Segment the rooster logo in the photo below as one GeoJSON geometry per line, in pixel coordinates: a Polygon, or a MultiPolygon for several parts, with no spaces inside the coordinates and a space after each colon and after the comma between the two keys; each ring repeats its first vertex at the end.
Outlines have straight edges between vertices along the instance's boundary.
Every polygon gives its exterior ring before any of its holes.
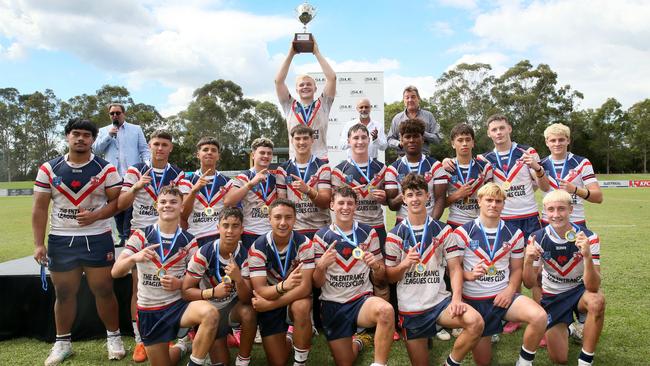
{"type": "Polygon", "coordinates": [[[560,265],[564,265],[568,260],[567,256],[563,255],[561,255],[557,257],[557,261],[560,265]]]}
{"type": "Polygon", "coordinates": [[[71,186],[73,189],[77,189],[81,187],[81,182],[77,180],[73,180],[71,183],[71,186]]]}

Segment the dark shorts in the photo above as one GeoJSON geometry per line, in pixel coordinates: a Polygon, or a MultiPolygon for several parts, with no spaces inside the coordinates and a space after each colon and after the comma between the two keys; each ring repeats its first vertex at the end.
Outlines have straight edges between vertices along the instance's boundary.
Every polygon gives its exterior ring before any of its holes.
{"type": "Polygon", "coordinates": [[[528,237],[533,233],[538,230],[542,228],[540,220],[538,214],[537,216],[533,216],[525,218],[508,220],[503,220],[511,224],[522,231],[524,235],[524,239],[527,241],[528,237]]]}
{"type": "MultiPolygon", "coordinates": [[[[472,300],[464,298],[463,302],[465,302],[479,312],[483,319],[485,324],[482,337],[489,336],[502,333],[503,329],[503,319],[510,307],[506,308],[498,307],[494,305],[494,298],[482,300],[472,300]]],[[[515,293],[512,298],[511,306],[520,295],[519,293],[515,293]]]]}
{"type": "Polygon", "coordinates": [[[242,234],[241,238],[242,244],[246,251],[248,251],[257,238],[262,235],[252,234],[242,234]]]}
{"type": "Polygon", "coordinates": [[[199,248],[206,244],[214,243],[213,242],[218,239],[219,239],[219,234],[214,234],[216,235],[210,235],[199,238],[196,239],[199,248]]]}
{"type": "Polygon", "coordinates": [[[421,338],[432,338],[437,332],[437,321],[443,311],[447,308],[451,301],[451,296],[449,296],[433,307],[420,313],[399,314],[399,322],[405,340],[411,340],[421,338]]]}
{"type": "Polygon", "coordinates": [[[557,295],[545,294],[543,295],[540,303],[546,312],[548,317],[547,324],[547,329],[550,328],[559,323],[565,323],[567,326],[574,322],[574,313],[578,313],[578,304],[580,299],[586,290],[582,284],[572,289],[557,295]]]}
{"type": "Polygon", "coordinates": [[[189,304],[183,300],[179,300],[162,309],[154,310],[144,310],[138,309],[138,327],[144,345],[148,346],[160,343],[166,343],[180,337],[182,337],[188,332],[187,328],[180,329],[180,321],[185,311],[189,304]]]}
{"type": "Polygon", "coordinates": [[[357,332],[357,321],[358,315],[363,305],[370,295],[366,295],[347,303],[340,303],[329,301],[321,301],[321,316],[323,329],[327,340],[332,341],[337,339],[350,337],[357,332]]]}
{"type": "Polygon", "coordinates": [[[385,226],[382,225],[381,227],[376,227],[374,228],[378,235],[382,255],[385,255],[385,244],[387,236],[387,232],[386,231],[385,226]]]}
{"type": "Polygon", "coordinates": [[[264,337],[271,336],[280,333],[286,333],[291,322],[288,312],[288,306],[275,309],[265,312],[257,312],[257,320],[261,336],[264,337]]]}
{"type": "Polygon", "coordinates": [[[63,272],[72,270],[83,266],[90,267],[105,267],[112,266],[115,260],[115,252],[114,243],[111,232],[107,232],[102,234],[83,236],[68,236],[48,235],[48,244],[49,270],[53,272],[63,272]]]}
{"type": "Polygon", "coordinates": [[[219,313],[219,322],[216,335],[216,339],[222,338],[226,336],[230,333],[231,328],[238,325],[236,322],[232,321],[230,316],[233,309],[239,301],[235,297],[228,305],[221,309],[217,309],[219,313]]]}

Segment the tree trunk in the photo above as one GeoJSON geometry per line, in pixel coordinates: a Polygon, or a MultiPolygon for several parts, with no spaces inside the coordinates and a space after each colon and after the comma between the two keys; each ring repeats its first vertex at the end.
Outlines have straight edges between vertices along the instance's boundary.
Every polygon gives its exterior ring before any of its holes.
{"type": "Polygon", "coordinates": [[[646,174],[647,174],[647,149],[645,146],[643,149],[643,173],[646,174]]]}

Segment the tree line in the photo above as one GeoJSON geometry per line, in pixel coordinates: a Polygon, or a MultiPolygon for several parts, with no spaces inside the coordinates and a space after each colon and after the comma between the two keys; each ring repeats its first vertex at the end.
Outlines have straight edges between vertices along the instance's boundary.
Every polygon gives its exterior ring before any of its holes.
{"type": "MultiPolygon", "coordinates": [[[[176,140],[171,159],[184,169],[196,170],[195,144],[202,135],[216,136],[223,145],[220,170],[236,170],[248,168],[248,148],[253,140],[260,136],[270,137],[278,147],[286,147],[288,142],[284,118],[274,103],[259,101],[245,97],[240,86],[229,80],[215,80],[195,90],[191,101],[185,110],[164,119],[153,105],[135,102],[126,87],[105,85],[91,95],[85,94],[62,101],[51,89],[26,95],[12,87],[0,88],[0,181],[32,180],[41,163],[65,152],[62,136],[63,125],[71,118],[87,118],[100,127],[111,123],[105,107],[112,102],[121,102],[127,107],[127,120],[140,124],[146,136],[158,128],[170,129],[176,140]]],[[[544,144],[543,131],[550,123],[560,122],[570,126],[572,133],[571,152],[589,157],[598,173],[640,172],[647,173],[647,156],[650,145],[650,98],[636,103],[626,110],[616,98],[609,98],[598,108],[579,109],[583,94],[567,85],[558,85],[557,74],[545,63],[535,67],[525,59],[498,76],[493,75],[490,64],[460,64],[437,78],[435,95],[421,101],[421,106],[434,114],[445,137],[444,143],[431,147],[433,156],[441,158],[452,154],[448,133],[455,124],[465,122],[473,126],[477,136],[475,152],[489,151],[491,143],[486,134],[485,120],[493,113],[504,113],[513,125],[513,140],[536,147],[542,156],[548,153],[544,144]]],[[[404,108],[401,100],[384,105],[386,132],[393,116],[404,108]]],[[[387,153],[387,161],[393,161],[395,154],[387,153]]]]}

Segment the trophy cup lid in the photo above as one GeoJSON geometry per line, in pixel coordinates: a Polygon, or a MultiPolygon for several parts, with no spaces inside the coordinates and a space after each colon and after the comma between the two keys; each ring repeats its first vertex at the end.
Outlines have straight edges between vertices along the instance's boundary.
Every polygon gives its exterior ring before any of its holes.
{"type": "Polygon", "coordinates": [[[301,4],[295,9],[298,20],[304,25],[304,30],[306,33],[307,25],[315,16],[316,14],[316,8],[310,4],[306,1],[301,4]]]}

